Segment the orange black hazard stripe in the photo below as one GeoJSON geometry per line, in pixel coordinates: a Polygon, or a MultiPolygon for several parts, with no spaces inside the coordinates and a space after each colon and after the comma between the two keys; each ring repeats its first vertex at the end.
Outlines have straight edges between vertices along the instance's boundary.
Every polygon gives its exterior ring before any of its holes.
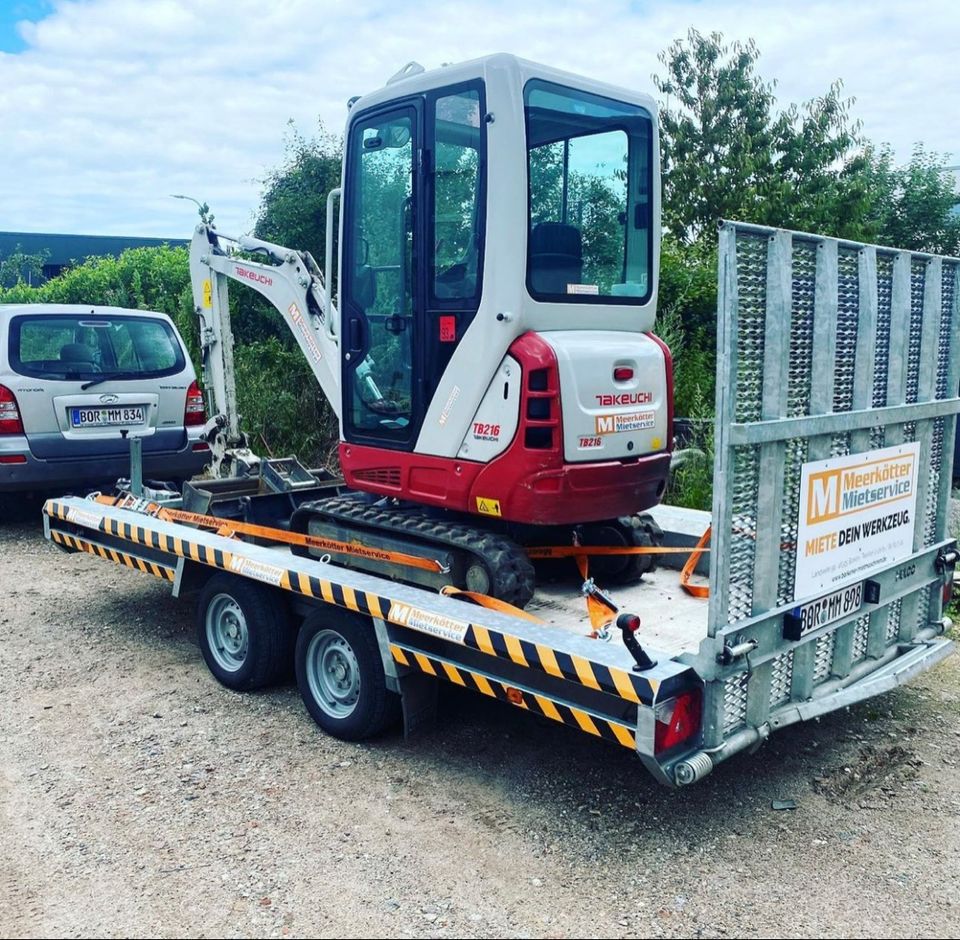
{"type": "Polygon", "coordinates": [[[569,654],[542,643],[535,643],[475,624],[470,624],[464,640],[465,645],[484,653],[509,660],[520,666],[539,669],[551,676],[576,682],[594,690],[614,695],[636,704],[645,699],[649,701],[657,688],[657,680],[635,676],[625,670],[606,666],[574,654],[569,654]]]}
{"type": "Polygon", "coordinates": [[[576,707],[555,700],[544,695],[515,687],[460,666],[456,666],[444,660],[390,643],[390,651],[394,660],[402,665],[451,682],[551,719],[629,748],[635,749],[635,733],[628,725],[610,720],[576,707]]]}
{"type": "MultiPolygon", "coordinates": [[[[658,690],[659,680],[634,674],[626,670],[607,666],[574,654],[569,654],[542,643],[535,643],[470,622],[462,644],[487,655],[509,660],[520,667],[537,669],[549,675],[580,684],[593,690],[609,694],[634,704],[651,702],[658,690]]],[[[276,567],[279,573],[278,586],[283,589],[389,622],[392,599],[375,593],[359,590],[295,570],[276,567]]],[[[178,537],[160,534],[154,530],[103,516],[98,529],[116,537],[227,571],[237,570],[231,567],[232,554],[178,537]]],[[[67,520],[67,509],[57,502],[50,500],[48,513],[62,519],[67,520]]]]}
{"type": "Polygon", "coordinates": [[[174,570],[165,566],[81,539],[52,529],[51,536],[55,542],[73,550],[82,551],[149,574],[161,579],[172,582],[175,576],[174,570]]]}

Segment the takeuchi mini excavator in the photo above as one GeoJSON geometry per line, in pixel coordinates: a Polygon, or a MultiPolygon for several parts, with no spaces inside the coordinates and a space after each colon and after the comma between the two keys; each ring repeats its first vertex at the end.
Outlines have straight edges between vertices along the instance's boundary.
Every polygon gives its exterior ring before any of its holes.
{"type": "MultiPolygon", "coordinates": [[[[202,329],[204,379],[212,401],[211,441],[217,471],[256,473],[258,459],[246,449],[237,411],[227,287],[230,278],[251,287],[273,303],[290,328],[339,420],[343,485],[328,495],[298,503],[291,528],[361,541],[364,545],[447,559],[442,577],[418,572],[406,579],[440,588],[442,581],[524,605],[533,592],[533,570],[522,544],[651,545],[659,532],[644,511],[658,502],[665,487],[672,447],[672,364],[669,350],[654,331],[660,234],[660,180],[656,105],[651,97],[501,54],[429,71],[412,62],[380,88],[349,103],[341,187],[328,195],[325,273],[333,270],[333,219],[340,199],[338,293],[309,254],[248,237],[231,238],[206,223],[197,226],[190,249],[191,280],[202,329]]],[[[607,580],[635,580],[653,563],[651,554],[603,558],[607,580]]],[[[385,574],[375,560],[349,562],[385,574]]]]}

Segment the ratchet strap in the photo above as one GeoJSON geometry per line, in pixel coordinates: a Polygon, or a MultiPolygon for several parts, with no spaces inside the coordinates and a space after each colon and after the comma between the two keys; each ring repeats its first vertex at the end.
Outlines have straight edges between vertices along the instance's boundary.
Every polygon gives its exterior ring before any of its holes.
{"type": "Polygon", "coordinates": [[[163,521],[179,522],[198,527],[212,529],[224,537],[243,535],[279,543],[312,548],[320,551],[337,553],[397,564],[443,574],[444,567],[439,561],[395,551],[369,547],[358,542],[346,542],[223,518],[163,507],[158,504],[144,501],[132,502],[130,497],[112,497],[99,495],[96,502],[121,508],[132,508],[136,506],[144,512],[163,521]]]}
{"type": "Polygon", "coordinates": [[[634,555],[692,554],[697,557],[704,552],[708,552],[709,548],[699,546],[693,549],[686,547],[628,546],[597,546],[566,545],[562,546],[528,546],[524,549],[531,559],[554,559],[571,557],[575,558],[593,556],[634,555]]]}
{"type": "Polygon", "coordinates": [[[696,566],[700,551],[705,549],[711,538],[712,526],[708,526],[703,535],[698,542],[696,548],[681,570],[680,581],[682,589],[692,596],[699,598],[709,598],[709,586],[691,584],[690,580],[696,566]]]}
{"type": "Polygon", "coordinates": [[[472,591],[457,588],[451,585],[446,585],[439,590],[442,595],[454,597],[469,601],[485,608],[519,617],[537,623],[544,623],[543,620],[524,610],[498,598],[472,591]]]}
{"type": "MultiPolygon", "coordinates": [[[[130,494],[114,497],[99,494],[95,502],[110,506],[134,509],[164,521],[177,522],[212,530],[224,537],[247,536],[277,543],[312,548],[319,551],[340,554],[430,571],[444,573],[445,569],[441,562],[402,552],[370,547],[357,541],[348,542],[166,507],[130,494]]],[[[707,586],[690,584],[690,579],[700,554],[707,552],[711,531],[709,527],[694,548],[666,548],[650,546],[533,546],[525,549],[531,559],[574,558],[585,584],[584,593],[591,622],[596,630],[611,621],[617,611],[601,591],[586,589],[587,584],[593,585],[588,573],[590,556],[685,554],[690,555],[680,575],[681,587],[692,596],[702,598],[710,596],[707,586]]],[[[535,620],[539,619],[499,599],[449,586],[443,589],[442,593],[463,597],[485,607],[535,620]]]]}

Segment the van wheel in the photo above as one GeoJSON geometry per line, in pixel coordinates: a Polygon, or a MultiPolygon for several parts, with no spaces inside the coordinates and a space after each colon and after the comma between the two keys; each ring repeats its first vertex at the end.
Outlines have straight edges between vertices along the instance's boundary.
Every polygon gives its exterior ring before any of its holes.
{"type": "Polygon", "coordinates": [[[217,574],[210,578],[199,596],[197,608],[199,643],[204,660],[214,677],[226,687],[240,691],[250,690],[274,683],[282,677],[289,660],[292,632],[286,605],[276,592],[266,587],[229,574],[217,574]]]}
{"type": "Polygon", "coordinates": [[[316,723],[328,733],[343,740],[358,741],[373,736],[398,719],[400,711],[400,697],[386,688],[384,669],[373,626],[366,618],[350,616],[339,611],[316,610],[306,618],[298,633],[295,656],[297,684],[306,707],[316,723]]]}

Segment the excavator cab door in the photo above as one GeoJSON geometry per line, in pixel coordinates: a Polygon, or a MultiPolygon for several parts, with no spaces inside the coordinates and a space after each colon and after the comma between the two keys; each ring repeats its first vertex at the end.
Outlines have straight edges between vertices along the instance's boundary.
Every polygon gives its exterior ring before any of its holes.
{"type": "Polygon", "coordinates": [[[417,331],[417,276],[416,269],[419,108],[413,104],[374,114],[354,124],[351,132],[345,226],[342,332],[343,417],[347,439],[384,441],[403,446],[412,436],[412,417],[418,407],[415,374],[417,331]]]}
{"type": "Polygon", "coordinates": [[[356,116],[348,133],[347,171],[344,192],[344,223],[341,307],[343,402],[343,435],[347,442],[412,451],[435,387],[477,310],[480,298],[484,228],[485,130],[482,82],[470,82],[434,91],[356,116]]]}

